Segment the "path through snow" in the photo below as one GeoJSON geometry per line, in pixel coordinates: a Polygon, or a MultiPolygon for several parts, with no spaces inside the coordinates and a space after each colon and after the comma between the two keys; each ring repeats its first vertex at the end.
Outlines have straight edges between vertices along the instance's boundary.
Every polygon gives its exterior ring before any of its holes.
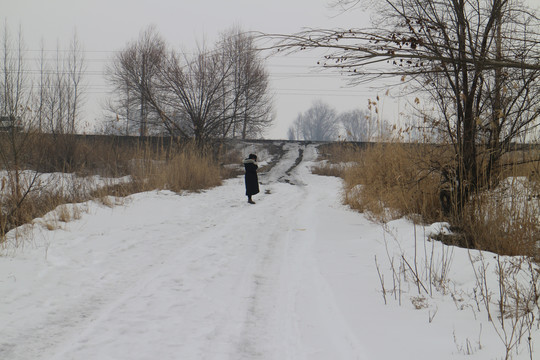
{"type": "Polygon", "coordinates": [[[224,185],[198,194],[179,195],[165,191],[143,193],[129,197],[125,205],[110,208],[93,203],[81,219],[66,224],[61,230],[49,231],[37,225],[33,227],[32,244],[0,258],[0,359],[18,360],[59,359],[145,359],[242,360],[392,359],[396,358],[433,359],[444,353],[460,359],[452,333],[458,329],[458,342],[462,336],[459,316],[450,329],[447,323],[427,325],[427,316],[395,306],[384,306],[373,261],[374,253],[384,258],[383,229],[340,204],[340,179],[312,175],[309,170],[317,155],[314,145],[284,144],[285,154],[269,172],[261,175],[262,193],[255,197],[256,205],[246,204],[242,178],[227,180],[224,185]],[[423,345],[422,338],[429,339],[429,345],[423,345]]]}

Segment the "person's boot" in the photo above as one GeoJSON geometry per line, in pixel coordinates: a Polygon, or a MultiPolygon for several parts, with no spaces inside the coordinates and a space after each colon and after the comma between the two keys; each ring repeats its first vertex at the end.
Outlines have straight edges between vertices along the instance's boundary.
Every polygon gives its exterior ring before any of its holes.
{"type": "Polygon", "coordinates": [[[251,204],[255,204],[255,203],[250,196],[248,199],[248,203],[251,204]]]}

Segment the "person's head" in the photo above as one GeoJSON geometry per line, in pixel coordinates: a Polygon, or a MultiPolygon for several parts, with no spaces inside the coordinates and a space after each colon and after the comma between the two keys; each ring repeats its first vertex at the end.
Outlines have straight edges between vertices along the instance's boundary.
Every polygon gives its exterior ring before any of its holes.
{"type": "Polygon", "coordinates": [[[254,154],[250,154],[248,158],[251,159],[253,159],[255,162],[257,160],[257,156],[254,154]]]}

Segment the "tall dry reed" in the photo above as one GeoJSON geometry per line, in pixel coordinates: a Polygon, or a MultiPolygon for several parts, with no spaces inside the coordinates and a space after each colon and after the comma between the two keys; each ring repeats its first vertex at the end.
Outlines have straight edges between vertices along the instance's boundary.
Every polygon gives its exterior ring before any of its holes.
{"type": "Polygon", "coordinates": [[[327,157],[336,160],[341,156],[349,161],[353,157],[355,165],[346,167],[341,175],[345,181],[344,201],[353,208],[367,213],[376,220],[383,221],[409,216],[417,220],[419,214],[421,220],[428,223],[443,220],[449,222],[457,234],[454,244],[487,250],[506,255],[528,255],[539,259],[538,246],[540,239],[540,163],[529,160],[530,154],[515,154],[506,160],[495,186],[470,194],[462,209],[448,214],[443,213],[440,198],[441,191],[444,187],[441,169],[453,166],[451,152],[448,148],[433,145],[419,144],[382,143],[369,145],[363,148],[357,147],[350,157],[341,149],[331,148],[337,156],[327,157]],[[528,161],[522,161],[525,155],[528,161]]]}
{"type": "Polygon", "coordinates": [[[429,161],[422,157],[427,154],[420,146],[402,144],[372,144],[358,152],[356,165],[350,167],[344,172],[345,188],[345,202],[355,209],[368,212],[377,219],[383,221],[413,214],[422,216],[425,221],[433,221],[441,217],[438,196],[438,189],[440,180],[431,170],[428,165],[429,161]]]}
{"type": "Polygon", "coordinates": [[[176,192],[201,190],[220,185],[224,177],[234,175],[228,170],[224,171],[218,160],[221,155],[219,151],[209,147],[204,148],[190,143],[181,144],[153,139],[152,141],[140,142],[136,139],[119,139],[112,137],[89,138],[70,136],[53,137],[45,134],[35,134],[20,154],[21,162],[16,166],[32,170],[36,174],[35,181],[28,182],[8,163],[1,164],[5,174],[2,178],[2,190],[0,194],[2,205],[0,216],[0,241],[9,230],[42,216],[62,204],[80,202],[96,198],[105,198],[110,195],[115,196],[124,196],[138,192],[159,189],[168,189],[176,192]],[[82,176],[96,174],[109,177],[130,176],[131,181],[119,183],[112,182],[93,190],[89,190],[97,187],[91,184],[83,189],[75,187],[64,189],[47,189],[40,186],[39,175],[43,172],[75,172],[82,176]]]}

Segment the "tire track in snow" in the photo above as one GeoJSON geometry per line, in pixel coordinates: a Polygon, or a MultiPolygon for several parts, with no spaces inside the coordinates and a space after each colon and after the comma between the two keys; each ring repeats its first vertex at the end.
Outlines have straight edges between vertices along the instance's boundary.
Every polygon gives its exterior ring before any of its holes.
{"type": "MultiPolygon", "coordinates": [[[[79,296],[65,302],[69,307],[59,308],[20,331],[20,335],[33,333],[23,351],[15,347],[7,352],[3,358],[22,360],[33,359],[178,359],[215,360],[358,359],[362,352],[339,310],[330,288],[319,269],[312,245],[318,235],[314,225],[319,221],[317,209],[329,196],[309,172],[310,162],[316,159],[316,147],[287,143],[283,157],[261,180],[270,194],[261,194],[254,207],[244,203],[242,178],[230,180],[223,186],[203,193],[186,196],[166,195],[158,199],[162,208],[159,214],[146,214],[147,210],[137,204],[155,198],[153,194],[135,196],[133,203],[111,212],[110,224],[77,224],[82,228],[96,228],[72,246],[80,246],[83,258],[92,252],[94,244],[111,242],[108,252],[93,255],[100,267],[70,266],[71,271],[80,271],[81,284],[66,284],[78,290],[63,290],[66,297],[80,291],[79,296]],[[115,227],[115,221],[125,217],[144,220],[115,227]],[[96,275],[87,272],[98,268],[96,275]]],[[[71,281],[72,277],[61,277],[61,281],[71,281]]],[[[67,233],[66,244],[72,241],[67,233]]]]}
{"type": "MultiPolygon", "coordinates": [[[[191,239],[185,245],[173,250],[152,270],[126,289],[108,305],[99,310],[97,315],[89,325],[73,338],[65,342],[65,346],[56,355],[59,360],[70,354],[77,354],[76,358],[94,357],[96,352],[113,353],[118,349],[131,348],[138,350],[134,352],[135,358],[145,359],[149,358],[176,359],[170,353],[184,353],[189,359],[204,359],[204,354],[209,348],[205,346],[206,341],[200,340],[212,336],[213,326],[209,328],[198,325],[210,322],[214,323],[222,311],[226,312],[230,301],[219,299],[219,295],[228,291],[222,288],[235,281],[235,277],[241,274],[244,265],[234,257],[244,253],[240,248],[247,245],[231,235],[235,233],[230,227],[226,226],[218,231],[214,228],[234,217],[246,213],[250,210],[246,206],[235,213],[229,212],[229,216],[221,212],[208,222],[189,224],[196,228],[184,235],[191,239]],[[113,344],[108,342],[119,328],[127,334],[133,333],[136,328],[147,340],[139,344],[140,339],[123,336],[113,344]],[[131,317],[140,318],[136,323],[128,322],[120,324],[131,317]],[[154,329],[147,329],[145,324],[159,323],[154,329]],[[116,324],[112,332],[107,331],[110,323],[116,324]],[[177,330],[169,334],[163,333],[173,328],[177,330]],[[241,264],[240,268],[233,268],[234,263],[241,264]],[[147,342],[158,344],[160,346],[150,346],[147,342]],[[149,314],[146,318],[139,314],[149,314]]],[[[241,287],[232,291],[237,297],[242,291],[241,287]]],[[[119,353],[117,358],[131,358],[119,353]]],[[[219,205],[226,209],[225,202],[219,205]]]]}
{"type": "MultiPolygon", "coordinates": [[[[41,354],[43,359],[62,358],[67,353],[84,351],[84,344],[92,342],[92,337],[102,345],[106,343],[106,339],[102,339],[96,333],[96,329],[105,324],[128,303],[141,295],[160,275],[170,270],[168,264],[173,263],[185,264],[184,273],[198,273],[204,258],[208,259],[224,253],[234,247],[234,242],[221,243],[221,247],[210,245],[205,248],[206,231],[215,232],[214,227],[228,222],[230,218],[249,212],[251,208],[242,208],[240,213],[227,211],[223,212],[207,212],[215,217],[213,222],[200,224],[196,221],[185,226],[195,228],[181,236],[192,240],[179,245],[172,253],[166,246],[171,245],[167,240],[161,252],[139,262],[136,267],[128,269],[109,269],[108,273],[104,271],[105,280],[101,282],[97,292],[87,294],[87,298],[80,299],[72,302],[70,308],[63,309],[62,313],[52,313],[45,322],[32,330],[31,349],[27,353],[34,354],[29,358],[39,358],[41,354]],[[188,254],[184,257],[177,257],[175,253],[188,254]],[[197,249],[202,252],[199,257],[197,249]],[[76,333],[74,337],[69,333],[76,333]]],[[[130,230],[134,237],[151,238],[153,233],[160,233],[154,228],[163,226],[164,221],[174,223],[174,219],[160,219],[156,224],[148,223],[138,224],[130,230]]],[[[119,247],[111,252],[121,253],[123,257],[129,257],[131,252],[140,253],[140,244],[134,243],[122,234],[126,229],[113,229],[114,237],[118,236],[115,241],[128,243],[127,248],[119,247]]],[[[248,277],[244,284],[234,291],[238,294],[228,303],[231,304],[240,297],[248,297],[252,293],[253,279],[248,277]]],[[[184,283],[185,292],[190,291],[187,304],[200,302],[205,296],[187,288],[184,283]]],[[[238,224],[231,220],[234,225],[221,231],[221,239],[236,233],[238,224]]],[[[232,199],[224,199],[215,205],[216,208],[227,209],[232,199]]],[[[214,273],[205,273],[206,278],[215,277],[219,266],[208,268],[214,269],[214,273]]],[[[290,165],[288,160],[277,163],[282,167],[290,165]]],[[[98,238],[103,237],[104,233],[99,231],[94,235],[98,238]]],[[[103,259],[103,263],[114,263],[112,256],[110,260],[103,259]]],[[[182,210],[182,197],[177,205],[182,210]]],[[[203,283],[206,279],[200,278],[195,280],[203,283]]],[[[205,198],[198,203],[208,203],[205,198]]],[[[201,194],[203,198],[212,196],[201,194]]],[[[108,333],[103,328],[101,332],[108,333]]]]}
{"type": "MultiPolygon", "coordinates": [[[[317,223],[316,211],[320,198],[320,189],[308,185],[291,188],[296,190],[286,196],[288,200],[285,204],[271,203],[276,213],[281,212],[282,218],[265,239],[267,246],[254,277],[257,285],[254,290],[244,330],[238,348],[228,359],[362,359],[363,351],[343,318],[333,297],[332,292],[318,269],[312,247],[313,240],[317,237],[313,224],[317,223]]],[[[288,176],[301,184],[308,182],[310,161],[315,161],[317,154],[314,146],[307,146],[304,159],[304,149],[299,149],[299,156],[287,172],[288,176]]]]}
{"type": "Polygon", "coordinates": [[[305,146],[295,143],[282,143],[283,150],[283,154],[277,163],[273,165],[269,172],[265,174],[261,174],[260,179],[261,184],[266,185],[270,185],[279,182],[295,185],[295,181],[294,176],[291,175],[293,170],[302,162],[305,146]]]}
{"type": "MultiPolygon", "coordinates": [[[[208,219],[202,219],[193,225],[193,229],[178,223],[183,217],[189,218],[189,211],[182,211],[182,204],[187,198],[175,196],[163,196],[162,202],[165,206],[180,212],[177,219],[174,211],[164,211],[171,215],[165,219],[160,215],[143,223],[130,224],[126,227],[113,227],[107,229],[106,225],[90,233],[89,238],[82,238],[73,246],[79,246],[83,257],[91,252],[94,245],[99,242],[111,242],[109,253],[101,253],[99,261],[104,266],[100,273],[90,274],[85,268],[85,259],[81,259],[80,265],[75,263],[71,271],[80,272],[80,281],[71,284],[73,277],[69,272],[64,276],[60,273],[47,272],[43,275],[47,278],[58,277],[57,283],[63,283],[70,289],[50,289],[51,298],[43,300],[54,304],[55,298],[64,301],[62,309],[51,306],[52,311],[40,312],[40,318],[28,319],[27,324],[19,324],[25,339],[25,352],[17,351],[17,348],[6,346],[10,341],[4,337],[5,344],[1,346],[2,359],[52,359],[64,353],[66,348],[73,350],[73,346],[88,340],[83,338],[92,332],[101,323],[105,323],[110,315],[123,306],[126,301],[131,299],[161,273],[164,266],[175,261],[178,253],[190,254],[195,259],[199,259],[195,249],[201,245],[196,243],[197,238],[206,231],[213,231],[212,225],[216,226],[222,221],[227,221],[236,214],[229,211],[217,212],[208,211],[208,219]],[[178,238],[168,239],[156,239],[155,234],[160,234],[165,226],[173,229],[164,233],[176,233],[178,238]]],[[[139,217],[130,211],[133,204],[128,204],[125,209],[115,208],[112,213],[113,222],[116,216],[139,217]]],[[[217,205],[208,200],[211,193],[199,195],[198,206],[217,205]]],[[[230,208],[231,198],[222,198],[218,205],[224,209],[230,208]]],[[[206,248],[200,256],[211,256],[206,248]]],[[[144,195],[139,196],[143,198],[133,202],[144,201],[144,195]]],[[[55,253],[53,245],[49,253],[55,253]]],[[[99,226],[93,223],[90,227],[99,226]]]]}

